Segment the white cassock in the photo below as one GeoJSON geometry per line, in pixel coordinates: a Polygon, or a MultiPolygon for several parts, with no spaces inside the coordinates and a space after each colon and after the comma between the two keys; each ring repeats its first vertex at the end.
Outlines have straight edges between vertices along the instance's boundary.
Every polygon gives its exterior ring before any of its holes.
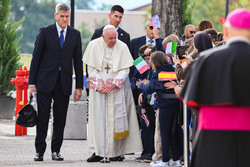
{"type": "Polygon", "coordinates": [[[106,106],[107,117],[106,136],[106,157],[114,157],[130,153],[142,152],[142,146],[138,123],[136,112],[131,89],[128,77],[129,69],[133,64],[133,60],[128,48],[123,42],[117,39],[115,46],[112,48],[107,48],[102,36],[90,42],[83,56],[83,62],[87,64],[90,81],[89,102],[88,137],[87,135],[89,149],[91,153],[94,153],[99,156],[104,156],[104,124],[105,126],[104,117],[104,107],[106,106]],[[97,82],[98,79],[102,79],[106,85],[110,82],[114,83],[118,86],[122,86],[122,89],[115,89],[106,95],[96,92],[97,82]]]}

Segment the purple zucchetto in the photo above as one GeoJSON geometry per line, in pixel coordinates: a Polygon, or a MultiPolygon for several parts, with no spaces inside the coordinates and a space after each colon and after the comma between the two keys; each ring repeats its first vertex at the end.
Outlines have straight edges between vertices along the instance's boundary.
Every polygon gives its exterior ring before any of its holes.
{"type": "Polygon", "coordinates": [[[232,26],[236,28],[243,29],[250,29],[250,11],[246,9],[241,8],[233,10],[229,15],[228,15],[226,19],[231,25],[232,26]]]}

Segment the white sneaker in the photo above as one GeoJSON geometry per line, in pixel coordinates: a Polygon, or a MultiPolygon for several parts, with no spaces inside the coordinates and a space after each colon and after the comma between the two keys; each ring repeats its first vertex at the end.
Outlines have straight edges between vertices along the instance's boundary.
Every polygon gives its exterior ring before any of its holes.
{"type": "Polygon", "coordinates": [[[156,162],[151,162],[150,165],[152,167],[169,167],[168,162],[158,161],[154,161],[156,162]]]}
{"type": "Polygon", "coordinates": [[[175,160],[177,161],[171,161],[170,166],[173,167],[181,167],[182,165],[181,161],[179,160],[175,160]]]}
{"type": "Polygon", "coordinates": [[[169,162],[169,166],[172,166],[173,162],[174,162],[173,159],[170,159],[169,162]]]}

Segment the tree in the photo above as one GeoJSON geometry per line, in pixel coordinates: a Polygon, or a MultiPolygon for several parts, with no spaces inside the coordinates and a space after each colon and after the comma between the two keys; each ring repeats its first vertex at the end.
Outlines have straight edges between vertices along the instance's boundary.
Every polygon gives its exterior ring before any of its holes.
{"type": "Polygon", "coordinates": [[[209,0],[211,1],[203,0],[199,0],[195,2],[195,4],[192,15],[192,21],[194,25],[198,26],[201,20],[208,20],[213,24],[214,28],[218,31],[222,31],[222,25],[219,21],[220,17],[224,17],[225,13],[225,0],[209,0]]]}
{"type": "Polygon", "coordinates": [[[249,10],[250,10],[250,1],[248,0],[234,0],[230,6],[229,5],[229,10],[232,11],[233,9],[240,8],[245,8],[249,10]]]}
{"type": "Polygon", "coordinates": [[[152,16],[151,12],[152,10],[152,6],[149,6],[146,10],[145,14],[141,15],[144,17],[145,20],[144,21],[145,25],[147,21],[152,18],[151,14],[152,16]]]}
{"type": "Polygon", "coordinates": [[[179,35],[181,35],[182,31],[182,0],[152,0],[152,15],[159,15],[160,22],[161,24],[160,35],[163,37],[165,37],[173,33],[179,35]]]}
{"type": "Polygon", "coordinates": [[[55,0],[38,0],[40,1],[34,0],[13,0],[11,4],[12,8],[12,14],[14,18],[18,20],[24,16],[26,17],[26,18],[19,32],[19,34],[23,33],[23,38],[20,43],[21,47],[21,52],[24,53],[32,53],[34,44],[35,38],[41,27],[45,26],[54,22],[55,22],[54,15],[54,13],[56,2],[55,0]]]}
{"type": "MultiPolygon", "coordinates": [[[[92,9],[92,6],[96,5],[94,4],[96,3],[92,0],[75,0],[75,8],[78,9],[92,9]]],[[[65,3],[70,4],[71,2],[71,0],[66,0],[65,3]]]]}
{"type": "Polygon", "coordinates": [[[24,20],[24,18],[17,22],[14,22],[14,20],[9,20],[10,10],[10,4],[11,0],[0,0],[0,53],[0,78],[1,82],[0,87],[0,94],[4,95],[11,90],[12,90],[13,86],[10,83],[11,78],[15,78],[15,70],[17,70],[20,65],[18,62],[19,62],[20,58],[20,53],[19,51],[20,47],[18,47],[18,42],[20,41],[21,37],[17,38],[17,30],[24,20]]]}
{"type": "Polygon", "coordinates": [[[92,0],[75,0],[75,3],[76,9],[92,9],[92,6],[96,5],[94,4],[96,3],[92,0]]]}
{"type": "MultiPolygon", "coordinates": [[[[36,35],[41,27],[51,24],[55,22],[54,15],[56,3],[57,3],[56,0],[12,0],[11,5],[11,9],[12,17],[13,17],[17,20],[18,20],[24,16],[26,17],[25,21],[22,27],[19,32],[19,34],[23,33],[23,38],[20,43],[21,47],[21,53],[32,53],[34,45],[36,35]]],[[[94,4],[94,0],[76,0],[75,5],[77,9],[91,9],[94,4]]],[[[65,3],[70,4],[70,0],[66,0],[65,3]]]]}
{"type": "MultiPolygon", "coordinates": [[[[223,26],[219,21],[220,17],[224,17],[225,15],[225,5],[226,1],[224,0],[196,0],[195,3],[192,14],[192,21],[194,25],[198,26],[201,20],[207,20],[211,21],[217,32],[222,31],[223,27],[223,26]]],[[[246,9],[250,10],[250,1],[248,0],[230,0],[229,7],[229,11],[230,13],[233,9],[240,8],[248,8],[246,9]]]]}
{"type": "Polygon", "coordinates": [[[113,5],[112,4],[108,4],[102,3],[102,4],[99,8],[98,6],[98,10],[110,10],[111,9],[113,5]]]}
{"type": "Polygon", "coordinates": [[[95,30],[97,28],[99,28],[106,25],[108,22],[107,18],[105,17],[101,17],[103,18],[99,18],[97,21],[95,18],[94,22],[94,26],[95,30]]]}
{"type": "Polygon", "coordinates": [[[186,25],[191,24],[192,24],[192,10],[194,6],[194,2],[193,1],[195,0],[182,0],[182,32],[183,32],[186,25]]]}
{"type": "Polygon", "coordinates": [[[81,22],[80,27],[79,25],[78,29],[81,33],[82,47],[83,51],[85,50],[87,46],[91,39],[92,33],[92,32],[88,30],[90,29],[87,23],[83,22],[81,22]]]}

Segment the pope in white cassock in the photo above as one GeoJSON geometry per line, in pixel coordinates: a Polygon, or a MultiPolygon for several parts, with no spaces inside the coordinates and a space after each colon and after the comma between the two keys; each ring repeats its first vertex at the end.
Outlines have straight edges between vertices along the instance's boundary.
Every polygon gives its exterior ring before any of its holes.
{"type": "Polygon", "coordinates": [[[104,156],[104,148],[105,136],[104,132],[105,118],[106,120],[106,157],[117,157],[125,154],[138,152],[142,151],[142,147],[136,112],[132,94],[128,79],[129,69],[133,64],[133,59],[126,44],[116,38],[117,33],[115,27],[111,25],[104,26],[102,37],[95,39],[89,43],[83,57],[83,62],[88,65],[89,81],[88,85],[89,87],[89,110],[88,133],[88,147],[93,155],[86,161],[91,162],[96,162],[100,160],[100,158],[104,156]]]}

